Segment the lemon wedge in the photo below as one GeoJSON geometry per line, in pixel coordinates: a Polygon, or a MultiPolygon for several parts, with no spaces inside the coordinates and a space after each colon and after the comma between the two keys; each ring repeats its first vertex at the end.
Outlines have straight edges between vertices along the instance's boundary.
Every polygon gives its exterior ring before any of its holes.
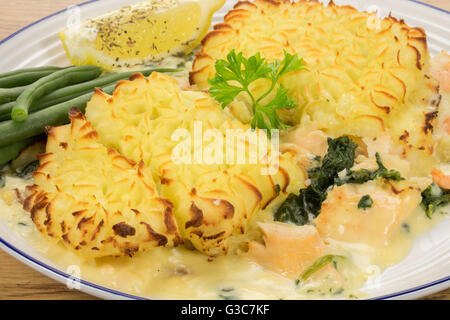
{"type": "Polygon", "coordinates": [[[74,65],[90,64],[99,66],[108,71],[117,71],[143,65],[150,62],[157,62],[168,56],[188,53],[195,48],[206,34],[211,23],[214,12],[223,6],[226,0],[150,0],[152,1],[139,2],[110,12],[65,29],[59,33],[67,55],[74,65]]]}

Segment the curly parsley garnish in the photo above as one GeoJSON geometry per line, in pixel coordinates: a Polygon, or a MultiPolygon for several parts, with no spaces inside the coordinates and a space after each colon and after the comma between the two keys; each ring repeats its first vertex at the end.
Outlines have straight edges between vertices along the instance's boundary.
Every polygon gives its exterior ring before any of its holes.
{"type": "Polygon", "coordinates": [[[214,78],[209,80],[210,87],[209,91],[211,95],[216,101],[220,102],[223,108],[230,104],[239,93],[244,92],[250,97],[252,104],[253,118],[250,125],[255,128],[265,129],[269,131],[273,129],[284,129],[288,126],[282,122],[276,111],[278,109],[291,109],[296,107],[297,103],[288,96],[288,89],[278,83],[279,79],[287,73],[303,70],[305,69],[303,59],[299,58],[296,54],[292,55],[284,51],[284,58],[281,62],[277,60],[269,63],[258,53],[246,59],[242,53],[237,54],[233,49],[228,55],[226,60],[217,60],[215,64],[216,74],[214,78]],[[270,88],[257,98],[249,89],[250,84],[260,79],[266,79],[270,81],[270,88]],[[271,94],[276,89],[273,99],[267,102],[264,99],[271,94]]]}

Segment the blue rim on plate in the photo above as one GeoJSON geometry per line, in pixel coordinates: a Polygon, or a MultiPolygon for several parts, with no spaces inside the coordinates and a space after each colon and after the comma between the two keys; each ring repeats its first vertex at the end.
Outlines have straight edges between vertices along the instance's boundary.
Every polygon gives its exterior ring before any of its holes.
{"type": "MultiPolygon", "coordinates": [[[[32,257],[10,244],[1,237],[0,238],[0,244],[33,264],[45,269],[58,276],[66,279],[72,279],[72,277],[68,274],[50,266],[32,257]]],[[[426,284],[401,291],[385,295],[372,298],[369,300],[376,300],[389,299],[413,293],[442,284],[446,282],[450,281],[450,276],[448,276],[426,284]]],[[[102,291],[106,293],[115,295],[126,299],[143,300],[147,298],[132,295],[121,292],[80,279],[79,283],[92,289],[102,291]]],[[[0,41],[0,45],[6,42],[22,32],[41,22],[65,12],[66,8],[36,21],[26,26],[0,41]]],[[[450,11],[416,0],[407,0],[445,13],[450,15],[450,11]]],[[[77,5],[79,6],[83,6],[100,1],[98,0],[90,0],[77,5]]]]}
{"type": "MultiPolygon", "coordinates": [[[[13,246],[6,241],[0,237],[0,249],[2,245],[17,254],[26,259],[30,262],[39,266],[57,275],[66,279],[67,280],[74,278],[68,274],[50,266],[34,258],[13,246]]],[[[141,297],[128,294],[101,286],[85,280],[79,279],[79,283],[97,290],[123,297],[124,298],[138,300],[145,300],[146,298],[141,297]]]]}

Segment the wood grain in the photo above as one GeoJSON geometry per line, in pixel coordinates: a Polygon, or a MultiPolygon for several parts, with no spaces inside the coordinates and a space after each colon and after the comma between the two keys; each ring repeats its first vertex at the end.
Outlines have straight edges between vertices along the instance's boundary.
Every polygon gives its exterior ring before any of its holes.
{"type": "MultiPolygon", "coordinates": [[[[48,299],[52,300],[79,299],[96,299],[84,293],[68,289],[65,285],[55,281],[41,274],[16,260],[4,252],[0,250],[0,299],[48,299]]],[[[0,39],[3,39],[17,30],[33,22],[54,12],[67,8],[68,6],[80,3],[80,0],[0,0],[0,39]]],[[[435,6],[443,8],[450,11],[450,1],[446,0],[427,0],[426,2],[435,6]]],[[[438,293],[427,297],[425,299],[450,300],[450,289],[438,293]]]]}

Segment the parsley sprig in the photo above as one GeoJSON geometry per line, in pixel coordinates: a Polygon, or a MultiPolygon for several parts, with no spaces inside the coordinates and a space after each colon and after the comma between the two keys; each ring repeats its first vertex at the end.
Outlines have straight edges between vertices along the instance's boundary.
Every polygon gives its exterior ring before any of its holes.
{"type": "Polygon", "coordinates": [[[278,109],[291,109],[296,107],[297,103],[288,96],[288,89],[278,83],[279,79],[287,73],[298,71],[305,69],[305,65],[302,58],[299,58],[297,54],[292,55],[286,52],[282,61],[275,60],[275,61],[268,63],[259,53],[246,59],[242,53],[237,54],[233,49],[227,56],[226,60],[217,60],[215,64],[216,74],[214,78],[209,80],[211,96],[221,103],[223,108],[230,104],[240,92],[245,92],[250,98],[252,102],[252,109],[254,117],[251,122],[251,127],[256,128],[265,129],[269,131],[273,129],[284,129],[288,126],[282,122],[276,111],[278,109]],[[268,79],[270,82],[270,88],[257,98],[250,90],[249,86],[258,79],[268,79]],[[268,102],[263,103],[263,100],[272,93],[276,89],[275,96],[268,102]]]}

